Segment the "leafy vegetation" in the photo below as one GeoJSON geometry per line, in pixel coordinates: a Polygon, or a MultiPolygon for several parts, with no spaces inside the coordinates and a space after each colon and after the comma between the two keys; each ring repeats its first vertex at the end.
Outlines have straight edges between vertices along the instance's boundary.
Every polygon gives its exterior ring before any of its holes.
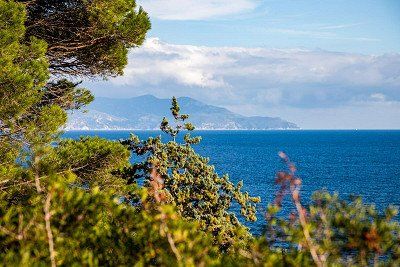
{"type": "Polygon", "coordinates": [[[296,168],[282,152],[280,155],[290,170],[277,174],[277,182],[280,186],[275,203],[271,204],[266,215],[265,234],[255,238],[231,211],[232,204],[240,205],[243,218],[254,222],[258,199],[241,190],[242,184],[234,185],[227,176],[218,175],[207,159],[197,154],[192,146],[200,142],[200,138],[190,136],[195,127],[186,121],[190,116],[181,113],[177,101],[173,97],[171,111],[175,121],[171,123],[165,119],[161,123],[161,130],[170,135],[172,139],[165,143],[158,137],[142,141],[135,136],[121,142],[85,137],[78,140],[60,140],[60,134],[69,110],[82,108],[94,98],[89,91],[66,79],[71,76],[109,76],[121,74],[126,62],[127,49],[141,44],[150,25],[147,15],[133,0],[99,1],[16,1],[0,0],[0,260],[2,265],[87,265],[91,266],[106,265],[206,266],[210,265],[237,266],[361,265],[399,265],[400,247],[400,225],[394,218],[397,211],[391,207],[382,215],[372,206],[364,205],[359,198],[348,202],[325,192],[316,193],[310,206],[303,206],[300,199],[301,180],[295,175],[296,168]],[[284,195],[290,195],[297,211],[287,218],[277,216],[284,195]],[[187,131],[182,142],[178,140],[180,131],[187,131]],[[131,155],[139,160],[134,164],[130,163],[131,155]]]}

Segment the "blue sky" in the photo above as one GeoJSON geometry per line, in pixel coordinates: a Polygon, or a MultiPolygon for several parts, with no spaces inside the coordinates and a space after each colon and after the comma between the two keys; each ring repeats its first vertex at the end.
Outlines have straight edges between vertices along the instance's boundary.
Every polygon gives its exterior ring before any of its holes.
{"type": "Polygon", "coordinates": [[[104,81],[86,83],[97,95],[124,98],[147,94],[168,98],[172,96],[187,96],[246,115],[278,116],[293,122],[306,129],[365,129],[400,128],[400,1],[390,0],[371,1],[347,0],[324,1],[282,0],[270,1],[248,0],[140,0],[140,4],[149,12],[153,27],[144,46],[130,51],[128,64],[124,76],[104,81]]]}
{"type": "Polygon", "coordinates": [[[152,22],[154,27],[149,36],[159,37],[162,41],[178,44],[186,44],[212,46],[232,46],[289,48],[298,47],[360,53],[371,53],[375,54],[400,52],[400,1],[396,0],[306,0],[240,1],[238,8],[225,12],[223,6],[235,5],[235,1],[212,1],[222,3],[208,6],[208,12],[201,12],[197,13],[198,7],[191,5],[192,8],[183,13],[178,1],[170,1],[167,8],[162,6],[163,1],[142,0],[141,3],[145,6],[149,4],[149,12],[154,14],[152,22]]]}

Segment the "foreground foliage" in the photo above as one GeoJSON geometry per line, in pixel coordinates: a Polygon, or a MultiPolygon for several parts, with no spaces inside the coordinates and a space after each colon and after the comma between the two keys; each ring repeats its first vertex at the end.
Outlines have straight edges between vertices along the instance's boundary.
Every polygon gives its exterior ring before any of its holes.
{"type": "Polygon", "coordinates": [[[207,159],[197,154],[192,146],[200,141],[200,137],[191,137],[188,132],[181,141],[180,131],[191,132],[195,127],[187,122],[188,115],[181,114],[177,100],[173,98],[171,111],[175,121],[171,123],[163,119],[160,129],[171,137],[165,144],[159,136],[142,141],[135,136],[121,142],[85,137],[78,140],[60,140],[61,128],[65,123],[68,111],[82,108],[94,98],[89,91],[59,75],[92,76],[100,75],[104,77],[121,74],[126,61],[127,49],[141,44],[150,25],[147,15],[133,0],[105,1],[101,0],[87,1],[0,1],[0,264],[8,266],[49,265],[66,265],[209,266],[275,266],[400,265],[399,224],[394,218],[397,210],[390,208],[382,215],[372,206],[364,205],[359,198],[349,201],[345,201],[325,192],[316,193],[310,206],[303,206],[300,199],[301,180],[295,175],[295,167],[284,154],[279,154],[289,167],[289,171],[277,173],[277,182],[280,186],[275,203],[269,206],[264,236],[254,238],[231,211],[233,202],[240,207],[242,218],[255,221],[257,199],[240,190],[243,184],[234,185],[227,176],[218,175],[207,159]],[[296,211],[288,217],[279,217],[277,212],[281,209],[282,199],[287,193],[292,199],[296,211]],[[129,162],[132,154],[136,163],[129,162]]]}
{"type": "Polygon", "coordinates": [[[266,240],[269,245],[273,247],[283,243],[286,244],[285,250],[291,264],[309,265],[312,260],[317,266],[336,265],[362,266],[373,265],[398,265],[400,261],[400,223],[394,218],[398,213],[397,209],[389,206],[384,213],[379,213],[373,205],[367,205],[363,203],[361,197],[352,197],[349,201],[341,200],[337,194],[331,194],[325,191],[315,192],[309,207],[302,207],[300,193],[301,179],[295,175],[296,167],[282,151],[280,155],[288,167],[288,171],[278,172],[276,181],[280,186],[275,203],[269,206],[267,215],[266,240]],[[290,195],[296,210],[289,218],[278,218],[277,213],[281,208],[284,195],[290,195]]]}

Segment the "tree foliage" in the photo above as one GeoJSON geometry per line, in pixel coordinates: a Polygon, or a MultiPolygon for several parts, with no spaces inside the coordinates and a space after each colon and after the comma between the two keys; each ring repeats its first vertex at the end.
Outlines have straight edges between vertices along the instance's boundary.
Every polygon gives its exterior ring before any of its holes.
{"type": "MultiPolygon", "coordinates": [[[[80,73],[105,75],[120,73],[126,58],[121,57],[137,38],[139,44],[143,37],[144,31],[133,31],[128,27],[140,27],[141,20],[148,21],[144,11],[132,12],[133,1],[120,1],[113,12],[108,13],[109,6],[118,3],[114,1],[64,1],[63,6],[68,7],[70,3],[78,3],[86,9],[90,5],[91,13],[66,13],[54,2],[54,9],[46,9],[34,14],[43,5],[47,6],[51,1],[34,1],[21,3],[0,0],[0,146],[1,152],[0,175],[0,262],[5,265],[122,265],[203,265],[219,261],[216,255],[219,249],[211,244],[211,237],[206,233],[199,233],[197,223],[183,220],[173,206],[150,202],[147,191],[130,186],[118,174],[118,169],[129,166],[129,151],[119,143],[97,138],[83,138],[79,140],[59,140],[60,128],[66,121],[66,111],[80,108],[91,101],[93,97],[88,91],[65,79],[49,81],[50,72],[54,72],[54,63],[67,62],[82,53],[65,39],[63,45],[69,45],[77,54],[62,58],[56,58],[53,50],[61,30],[56,24],[63,26],[70,15],[98,26],[98,33],[108,36],[122,20],[110,21],[116,14],[131,10],[118,30],[122,31],[125,27],[127,41],[119,35],[105,47],[100,43],[85,51],[92,53],[106,51],[101,56],[107,56],[109,51],[118,60],[105,63],[104,59],[96,58],[93,64],[80,58],[84,64],[79,63],[80,73]],[[132,206],[128,198],[130,194],[140,198],[141,206],[132,206]],[[49,39],[38,35],[44,31],[49,34],[49,39]],[[52,14],[64,14],[55,20],[52,14]],[[122,49],[113,50],[112,45],[122,49]],[[42,11],[42,20],[38,19],[42,11]]],[[[76,38],[81,37],[80,29],[75,30],[76,38]]],[[[94,32],[86,31],[87,38],[94,32]]],[[[64,73],[72,74],[67,67],[64,73]]],[[[81,40],[90,42],[90,38],[81,40]]]]}
{"type": "Polygon", "coordinates": [[[89,76],[99,75],[105,76],[122,74],[123,69],[127,63],[127,55],[128,49],[142,44],[150,27],[150,23],[147,13],[141,8],[137,8],[135,0],[56,0],[42,0],[26,1],[22,0],[21,2],[26,4],[28,15],[26,22],[26,37],[28,41],[31,36],[44,40],[48,45],[47,55],[50,63],[50,71],[54,74],[89,76]]]}
{"type": "Polygon", "coordinates": [[[160,129],[171,136],[173,140],[166,143],[162,142],[160,137],[152,138],[141,142],[138,137],[133,134],[129,140],[122,141],[135,155],[146,157],[144,161],[129,168],[124,173],[132,182],[143,177],[146,181],[146,185],[150,186],[153,179],[152,171],[156,170],[161,179],[162,189],[165,194],[165,202],[174,204],[183,217],[200,222],[202,229],[213,234],[216,243],[224,250],[234,245],[242,246],[249,237],[248,231],[241,224],[231,210],[232,202],[236,202],[241,208],[241,213],[244,218],[250,221],[256,221],[256,209],[255,204],[261,200],[256,197],[252,197],[246,192],[242,192],[242,181],[236,185],[229,181],[228,175],[219,176],[207,158],[202,157],[194,151],[191,145],[200,142],[199,136],[192,138],[189,133],[185,133],[183,145],[175,141],[176,135],[182,130],[192,131],[195,127],[189,123],[183,123],[190,117],[185,114],[180,114],[180,109],[175,97],[173,98],[171,112],[175,120],[175,126],[171,125],[164,116],[160,129]]]}
{"type": "MultiPolygon", "coordinates": [[[[93,266],[104,265],[161,265],[168,266],[180,263],[191,266],[218,261],[217,256],[218,249],[212,246],[208,235],[197,231],[197,224],[183,221],[175,211],[173,207],[164,205],[151,208],[144,204],[140,210],[128,205],[121,205],[112,190],[101,190],[97,187],[85,191],[78,187],[69,188],[76,178],[73,174],[68,180],[65,176],[55,175],[48,178],[53,180],[47,189],[44,204],[40,195],[32,194],[27,202],[31,204],[29,208],[22,205],[14,205],[10,206],[6,203],[0,203],[0,261],[6,265],[41,265],[50,263],[49,240],[46,225],[46,204],[49,211],[47,219],[51,222],[51,228],[56,265],[89,265],[93,266]]],[[[146,203],[146,195],[143,191],[142,198],[142,203],[146,203]]]]}

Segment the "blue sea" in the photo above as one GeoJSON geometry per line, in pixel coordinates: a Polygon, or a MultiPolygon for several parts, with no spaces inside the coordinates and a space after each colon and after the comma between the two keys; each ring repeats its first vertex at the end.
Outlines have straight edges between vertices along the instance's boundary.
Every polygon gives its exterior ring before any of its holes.
{"type": "MultiPolygon", "coordinates": [[[[197,134],[203,137],[202,143],[195,146],[195,150],[202,155],[210,158],[211,164],[215,165],[216,171],[220,174],[228,174],[233,182],[244,181],[244,189],[254,196],[260,196],[262,201],[258,208],[259,212],[257,223],[245,223],[255,233],[260,233],[264,221],[263,216],[267,204],[273,201],[278,186],[275,185],[275,173],[286,168],[278,156],[279,151],[285,152],[296,165],[298,169],[298,174],[302,180],[302,201],[307,204],[313,191],[324,189],[333,192],[337,192],[342,198],[348,198],[353,195],[361,195],[366,203],[374,203],[380,211],[390,204],[400,206],[400,130],[363,130],[359,131],[347,130],[330,131],[304,130],[297,131],[195,131],[193,135],[197,134]]],[[[129,137],[130,131],[71,131],[64,134],[64,138],[77,138],[81,136],[98,136],[112,140],[117,140],[129,137]]],[[[133,131],[142,139],[160,135],[159,131],[133,131]]],[[[286,204],[286,211],[292,209],[291,204],[286,204]]],[[[168,141],[168,137],[163,136],[163,140],[168,141]]]]}

